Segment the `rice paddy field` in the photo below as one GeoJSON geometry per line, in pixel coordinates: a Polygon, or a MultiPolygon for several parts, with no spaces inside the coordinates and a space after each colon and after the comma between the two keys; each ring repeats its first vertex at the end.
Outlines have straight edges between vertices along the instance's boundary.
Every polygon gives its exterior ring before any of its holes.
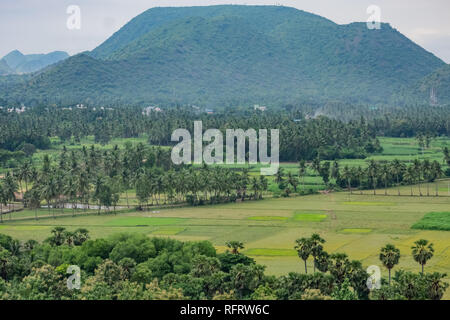
{"type": "MultiPolygon", "coordinates": [[[[396,267],[419,272],[421,267],[411,258],[411,247],[417,239],[426,239],[434,243],[435,255],[426,265],[425,270],[448,273],[447,279],[450,283],[450,179],[437,182],[439,196],[435,197],[436,184],[420,184],[422,194],[426,195],[429,189],[430,196],[419,197],[419,186],[404,186],[400,188],[401,197],[397,195],[399,189],[377,190],[374,196],[372,190],[355,190],[352,195],[346,191],[285,198],[268,197],[263,200],[210,206],[155,209],[145,212],[137,212],[132,209],[121,209],[115,212],[97,214],[96,210],[38,210],[39,220],[34,220],[35,211],[26,210],[9,214],[3,215],[3,221],[0,225],[0,232],[22,240],[32,239],[45,240],[54,226],[62,226],[71,231],[83,226],[89,230],[92,238],[104,237],[119,232],[141,233],[151,237],[168,237],[185,241],[198,240],[210,240],[220,253],[226,250],[225,242],[237,239],[245,244],[243,252],[265,266],[268,274],[281,275],[290,272],[304,272],[303,262],[298,258],[294,247],[296,239],[318,233],[326,240],[325,249],[329,252],[344,252],[352,259],[361,260],[364,266],[379,265],[383,276],[387,276],[387,270],[382,267],[378,258],[380,248],[390,242],[401,250],[400,264],[396,267]]],[[[442,148],[450,145],[450,139],[439,138],[432,141],[430,148],[423,150],[419,149],[416,140],[409,138],[380,138],[384,151],[367,159],[347,159],[339,161],[340,166],[365,166],[370,159],[383,160],[398,159],[407,163],[416,158],[442,161],[442,148]]],[[[325,189],[322,179],[309,170],[300,188],[318,190],[325,189]]],[[[35,154],[35,161],[39,162],[45,153],[55,156],[63,146],[54,141],[55,145],[53,149],[35,154]]],[[[299,166],[295,163],[282,163],[285,173],[291,172],[297,174],[299,166]]],[[[105,146],[96,146],[107,149],[116,144],[123,146],[128,140],[118,139],[105,146]]],[[[134,190],[128,190],[130,206],[137,204],[134,190]]],[[[260,166],[250,166],[250,175],[258,175],[260,166]]],[[[268,190],[276,193],[278,187],[272,181],[268,190]]],[[[142,137],[129,142],[146,142],[146,138],[142,137]]],[[[125,195],[121,195],[120,205],[126,204],[125,195]]],[[[88,139],[81,143],[90,146],[93,142],[88,139]]],[[[80,148],[82,145],[74,145],[67,148],[80,148]]],[[[307,263],[312,270],[312,259],[307,263]]],[[[444,298],[450,299],[450,290],[444,298]]]]}
{"type": "MultiPolygon", "coordinates": [[[[380,248],[390,242],[400,249],[402,255],[398,266],[407,270],[420,271],[420,266],[411,258],[411,247],[414,241],[422,238],[431,241],[435,248],[435,255],[426,266],[426,271],[436,271],[450,274],[450,232],[426,226],[430,224],[450,225],[450,198],[445,194],[438,197],[407,196],[411,187],[401,187],[402,196],[397,196],[397,189],[388,189],[388,195],[384,196],[384,190],[378,190],[375,196],[369,191],[351,195],[347,192],[341,192],[284,198],[269,198],[265,200],[210,206],[163,209],[145,212],[138,212],[131,210],[97,214],[95,210],[87,211],[74,211],[66,209],[62,217],[59,209],[55,219],[52,215],[34,220],[34,211],[15,212],[11,221],[6,214],[0,228],[0,232],[23,240],[32,239],[43,240],[49,236],[53,226],[65,226],[69,231],[81,227],[88,228],[93,238],[104,237],[117,232],[143,233],[149,236],[169,237],[181,240],[209,240],[214,244],[219,252],[226,250],[225,243],[230,240],[238,240],[245,243],[244,253],[254,258],[257,262],[266,266],[268,274],[281,275],[292,271],[304,272],[302,262],[297,256],[293,247],[296,239],[318,233],[326,240],[325,249],[329,252],[344,252],[352,259],[362,260],[364,266],[381,265],[378,258],[380,248]],[[29,219],[18,220],[20,217],[29,219]]],[[[440,181],[440,188],[445,188],[449,181],[440,181]]],[[[414,192],[418,195],[418,186],[414,186],[414,192]]],[[[39,215],[45,214],[48,210],[42,209],[39,215]]],[[[388,270],[381,268],[385,277],[388,270]]],[[[312,269],[312,260],[307,263],[312,269]]],[[[445,298],[450,299],[448,292],[445,298]]]]}

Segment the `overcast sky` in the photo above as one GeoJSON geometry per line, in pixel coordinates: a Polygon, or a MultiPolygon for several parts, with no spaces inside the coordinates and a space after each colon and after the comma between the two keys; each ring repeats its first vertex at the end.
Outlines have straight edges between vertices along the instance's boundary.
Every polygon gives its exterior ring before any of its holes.
{"type": "Polygon", "coordinates": [[[390,24],[411,39],[446,62],[450,64],[450,0],[313,0],[303,1],[277,0],[271,1],[261,0],[257,1],[249,0],[228,2],[216,0],[191,1],[187,0],[156,1],[144,0],[0,0],[0,58],[15,48],[26,54],[33,53],[45,53],[56,50],[66,51],[71,55],[87,50],[91,50],[105,40],[136,15],[152,7],[159,6],[182,6],[228,4],[264,4],[268,5],[279,4],[293,7],[323,16],[337,23],[342,24],[358,21],[366,22],[369,16],[366,12],[369,5],[378,5],[381,10],[381,20],[390,24]],[[66,25],[69,16],[66,12],[68,5],[79,5],[81,12],[81,30],[69,30],[66,25]]]}

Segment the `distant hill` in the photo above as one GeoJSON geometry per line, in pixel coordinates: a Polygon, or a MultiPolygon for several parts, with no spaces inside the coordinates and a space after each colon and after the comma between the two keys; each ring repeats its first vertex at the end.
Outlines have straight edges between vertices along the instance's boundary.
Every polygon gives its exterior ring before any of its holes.
{"type": "Polygon", "coordinates": [[[60,51],[56,51],[46,54],[35,54],[23,55],[19,50],[14,50],[2,58],[0,64],[6,64],[9,68],[8,74],[18,74],[35,72],[40,70],[50,65],[65,59],[70,56],[66,52],[60,51]]]}
{"type": "Polygon", "coordinates": [[[431,93],[433,92],[435,96],[435,101],[433,102],[438,104],[443,103],[450,103],[450,65],[446,65],[427,76],[416,84],[417,85],[413,86],[409,93],[414,94],[418,97],[417,98],[423,101],[432,102],[430,98],[431,93]]]}
{"type": "Polygon", "coordinates": [[[0,60],[0,75],[7,75],[13,73],[13,71],[9,66],[4,60],[0,60]]]}
{"type": "Polygon", "coordinates": [[[278,6],[228,6],[152,8],[133,19],[93,51],[76,55],[36,73],[31,79],[13,86],[1,96],[8,101],[65,103],[117,103],[138,104],[161,103],[213,105],[232,105],[262,103],[278,104],[313,101],[344,101],[354,103],[387,103],[404,88],[412,86],[445,65],[445,63],[410,40],[386,23],[378,30],[369,30],[365,23],[337,24],[325,18],[293,8],[278,6]]]}

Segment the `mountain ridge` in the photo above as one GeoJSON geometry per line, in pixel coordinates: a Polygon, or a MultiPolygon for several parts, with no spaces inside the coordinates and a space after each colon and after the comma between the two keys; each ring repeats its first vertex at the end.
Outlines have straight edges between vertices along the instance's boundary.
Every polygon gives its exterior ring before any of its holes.
{"type": "Polygon", "coordinates": [[[45,54],[30,54],[24,55],[18,50],[13,50],[3,57],[0,61],[4,61],[1,63],[8,65],[10,70],[9,74],[15,74],[30,73],[38,71],[50,65],[58,62],[65,59],[70,56],[66,52],[62,51],[55,51],[45,54]]]}
{"type": "Polygon", "coordinates": [[[352,103],[388,103],[400,92],[412,96],[405,88],[411,87],[440,68],[445,67],[445,63],[407,38],[388,24],[383,23],[380,30],[368,30],[365,23],[337,24],[325,18],[293,8],[277,6],[250,6],[222,5],[205,7],[163,7],[150,9],[133,18],[112,36],[92,51],[76,55],[36,73],[29,81],[20,84],[2,96],[7,100],[23,99],[64,104],[81,102],[143,104],[155,103],[173,104],[233,105],[258,103],[283,104],[304,101],[344,101],[352,103]]]}

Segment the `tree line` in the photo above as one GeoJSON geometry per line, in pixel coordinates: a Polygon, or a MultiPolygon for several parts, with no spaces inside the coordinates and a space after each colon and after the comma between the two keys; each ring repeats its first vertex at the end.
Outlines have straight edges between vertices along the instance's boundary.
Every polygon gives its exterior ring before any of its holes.
{"type": "MultiPolygon", "coordinates": [[[[234,240],[226,243],[228,250],[219,254],[209,241],[183,242],[167,238],[150,238],[143,234],[115,234],[107,238],[90,239],[89,232],[84,229],[69,231],[61,227],[55,227],[48,238],[42,242],[33,240],[21,241],[0,233],[0,299],[5,300],[15,299],[38,300],[65,300],[69,299],[98,300],[141,300],[200,299],[291,300],[355,300],[360,299],[407,300],[440,300],[449,285],[444,281],[445,273],[416,273],[398,270],[392,278],[381,278],[380,286],[370,291],[367,282],[370,276],[358,260],[350,261],[344,253],[327,254],[323,249],[324,239],[317,235],[296,240],[296,248],[300,258],[306,260],[312,254],[318,272],[310,273],[293,272],[278,277],[266,275],[264,266],[256,264],[253,259],[240,252],[245,247],[242,243],[234,240]],[[76,284],[68,271],[69,265],[80,267],[80,286],[75,288],[67,284],[76,284]]],[[[413,258],[423,266],[432,257],[433,247],[425,240],[418,240],[412,249],[413,258]]],[[[400,253],[394,246],[388,245],[380,250],[381,263],[390,271],[399,261],[400,253]]]]}
{"type": "Polygon", "coordinates": [[[44,200],[50,214],[56,217],[57,210],[49,210],[56,207],[63,210],[69,203],[74,215],[76,208],[97,208],[99,213],[103,209],[109,210],[111,208],[115,211],[120,199],[120,194],[125,194],[126,207],[130,209],[129,189],[135,190],[139,209],[149,205],[162,205],[182,203],[193,205],[201,205],[207,203],[216,203],[250,199],[261,199],[268,186],[268,180],[265,176],[251,177],[247,168],[237,170],[223,167],[173,165],[170,156],[170,149],[166,148],[145,146],[141,143],[134,145],[127,143],[123,149],[116,146],[111,150],[104,150],[84,147],[80,150],[68,150],[65,146],[55,160],[46,153],[40,166],[34,165],[29,161],[24,162],[17,170],[7,172],[0,182],[0,206],[8,207],[8,212],[13,211],[11,206],[19,191],[24,194],[23,201],[26,207],[38,209],[44,200]]]}
{"type": "MultiPolygon", "coordinates": [[[[321,177],[325,185],[329,188],[339,187],[346,188],[351,194],[355,188],[360,190],[373,189],[374,196],[377,188],[384,188],[384,193],[386,196],[388,187],[397,187],[397,192],[400,196],[400,187],[403,185],[411,185],[411,190],[410,195],[414,196],[413,185],[418,185],[420,196],[439,195],[438,180],[446,176],[450,176],[450,169],[444,171],[440,162],[436,160],[432,161],[426,159],[424,160],[414,159],[411,164],[406,164],[396,159],[389,161],[380,161],[370,160],[366,167],[359,166],[351,167],[347,165],[342,168],[337,161],[332,162],[328,161],[321,161],[318,157],[308,164],[306,161],[302,160],[298,163],[298,174],[296,175],[290,172],[286,175],[283,168],[279,168],[276,174],[275,179],[279,187],[287,195],[293,191],[297,192],[298,187],[304,188],[304,179],[308,167],[314,172],[321,177]],[[435,183],[434,191],[430,189],[430,183],[435,183]],[[426,189],[422,186],[426,182],[426,189]]],[[[448,148],[444,148],[444,162],[450,168],[450,155],[448,148]]]]}

